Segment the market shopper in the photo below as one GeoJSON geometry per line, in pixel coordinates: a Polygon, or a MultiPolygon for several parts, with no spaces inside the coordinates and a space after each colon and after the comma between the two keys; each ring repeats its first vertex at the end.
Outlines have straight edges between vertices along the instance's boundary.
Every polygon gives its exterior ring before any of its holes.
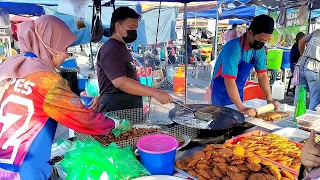
{"type": "Polygon", "coordinates": [[[236,38],[240,37],[240,33],[237,30],[237,24],[234,23],[232,26],[232,28],[228,30],[224,33],[223,34],[222,39],[223,37],[223,42],[226,43],[236,38]]]}
{"type": "Polygon", "coordinates": [[[292,47],[290,51],[289,57],[290,61],[290,67],[292,75],[294,71],[294,68],[296,65],[298,61],[301,56],[299,49],[299,43],[301,39],[305,37],[305,34],[302,32],[300,32],[296,35],[295,42],[292,47]]]}
{"type": "Polygon", "coordinates": [[[214,69],[213,78],[211,83],[212,91],[211,100],[212,98],[212,105],[223,106],[235,104],[239,111],[249,115],[250,116],[255,116],[256,112],[254,109],[245,107],[243,103],[243,92],[245,84],[250,74],[251,69],[254,67],[258,75],[259,84],[265,95],[267,102],[273,104],[278,108],[280,104],[272,99],[269,82],[269,79],[266,68],[266,55],[264,45],[271,38],[274,27],[274,20],[269,16],[265,15],[261,15],[254,18],[247,32],[242,36],[228,42],[223,48],[217,59],[214,69]]]}
{"type": "Polygon", "coordinates": [[[87,109],[81,102],[80,98],[72,92],[68,84],[55,70],[68,56],[67,49],[76,39],[76,37],[64,22],[53,16],[42,16],[33,22],[27,21],[20,24],[18,35],[21,50],[21,54],[9,57],[0,67],[0,120],[1,124],[0,135],[0,179],[17,180],[15,179],[30,180],[48,180],[51,173],[51,167],[48,162],[50,158],[52,144],[57,126],[57,122],[67,127],[83,133],[96,135],[103,134],[109,134],[116,124],[113,120],[104,118],[103,114],[97,114],[92,110],[87,109]]]}
{"type": "Polygon", "coordinates": [[[172,102],[172,97],[166,92],[142,85],[138,81],[136,71],[133,65],[133,58],[125,45],[134,42],[137,38],[137,31],[140,15],[133,9],[126,7],[120,7],[114,11],[112,15],[110,29],[111,37],[100,49],[97,58],[97,70],[100,92],[100,96],[94,99],[92,108],[96,109],[99,105],[98,111],[101,112],[121,110],[127,109],[142,108],[142,96],[146,96],[153,97],[161,103],[164,104],[172,102]]]}
{"type": "MultiPolygon", "coordinates": [[[[320,80],[319,74],[320,70],[320,29],[315,30],[315,31],[301,39],[299,43],[299,50],[301,54],[302,55],[297,64],[298,68],[299,78],[298,82],[299,81],[298,85],[305,85],[307,90],[308,91],[312,89],[313,84],[318,80],[320,80]]],[[[296,88],[295,99],[295,105],[298,98],[299,92],[298,88],[296,88]]],[[[310,96],[312,96],[312,92],[310,91],[310,96]]]]}

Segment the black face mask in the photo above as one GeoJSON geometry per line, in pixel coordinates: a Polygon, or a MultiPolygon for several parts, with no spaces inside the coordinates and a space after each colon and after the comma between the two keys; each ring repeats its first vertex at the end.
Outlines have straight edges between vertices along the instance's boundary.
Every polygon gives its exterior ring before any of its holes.
{"type": "Polygon", "coordinates": [[[254,40],[254,42],[252,43],[249,42],[250,49],[251,48],[254,50],[258,50],[264,47],[265,43],[260,41],[254,40]]]}
{"type": "Polygon", "coordinates": [[[129,43],[130,43],[134,42],[137,38],[137,30],[126,30],[127,32],[127,36],[126,37],[122,37],[123,41],[128,44],[129,43]]]}

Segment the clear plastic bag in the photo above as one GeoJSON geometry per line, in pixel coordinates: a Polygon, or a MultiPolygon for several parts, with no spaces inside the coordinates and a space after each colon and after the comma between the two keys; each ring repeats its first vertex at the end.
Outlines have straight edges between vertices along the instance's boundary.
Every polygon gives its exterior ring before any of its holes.
{"type": "Polygon", "coordinates": [[[60,164],[64,169],[67,174],[66,180],[88,180],[86,179],[98,180],[106,177],[110,180],[126,180],[131,179],[142,176],[151,175],[139,162],[136,158],[131,148],[132,147],[119,148],[115,143],[111,143],[109,146],[105,147],[101,146],[99,142],[92,140],[87,139],[86,141],[82,142],[78,140],[75,142],[73,147],[65,154],[64,159],[60,164]]]}

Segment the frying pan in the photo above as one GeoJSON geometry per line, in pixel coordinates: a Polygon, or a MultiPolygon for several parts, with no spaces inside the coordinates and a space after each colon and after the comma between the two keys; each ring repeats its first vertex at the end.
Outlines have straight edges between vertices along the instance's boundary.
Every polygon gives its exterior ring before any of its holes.
{"type": "Polygon", "coordinates": [[[207,136],[227,133],[235,127],[240,125],[244,123],[245,118],[243,114],[233,109],[225,107],[218,107],[207,104],[189,104],[185,106],[195,110],[206,108],[208,111],[212,107],[216,108],[220,108],[220,111],[213,113],[212,121],[205,121],[197,119],[194,115],[194,113],[189,111],[184,108],[176,107],[169,111],[169,117],[174,123],[186,126],[191,128],[195,128],[200,130],[200,134],[207,136]]]}

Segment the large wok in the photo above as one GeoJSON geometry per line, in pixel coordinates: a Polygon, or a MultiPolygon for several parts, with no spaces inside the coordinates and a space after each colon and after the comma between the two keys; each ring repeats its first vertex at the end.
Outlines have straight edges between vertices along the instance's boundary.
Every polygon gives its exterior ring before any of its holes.
{"type": "MultiPolygon", "coordinates": [[[[243,114],[233,109],[224,107],[220,107],[218,111],[213,111],[212,121],[198,119],[193,112],[191,112],[177,105],[176,107],[169,111],[169,117],[174,123],[186,126],[191,128],[195,128],[200,130],[200,136],[205,137],[210,137],[218,135],[222,135],[231,131],[236,127],[244,123],[245,118],[243,114]]],[[[208,107],[213,107],[212,109],[219,108],[208,104],[189,104],[185,105],[192,109],[196,110],[200,110],[204,108],[208,109],[208,107]]]]}

